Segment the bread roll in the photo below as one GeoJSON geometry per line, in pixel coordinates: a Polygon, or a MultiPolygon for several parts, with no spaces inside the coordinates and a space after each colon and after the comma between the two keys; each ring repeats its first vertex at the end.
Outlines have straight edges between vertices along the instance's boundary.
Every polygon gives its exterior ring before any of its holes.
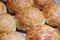
{"type": "Polygon", "coordinates": [[[32,0],[34,1],[34,5],[40,8],[42,7],[42,8],[51,3],[55,1],[53,0],[32,0]]]}
{"type": "Polygon", "coordinates": [[[44,21],[44,17],[42,12],[37,8],[33,7],[28,7],[30,8],[26,8],[16,13],[15,19],[16,17],[16,22],[18,26],[17,28],[21,30],[26,31],[32,26],[37,26],[38,25],[46,23],[44,21]]]}
{"type": "Polygon", "coordinates": [[[56,26],[55,27],[59,25],[60,23],[60,4],[56,3],[51,3],[51,4],[46,6],[44,9],[44,15],[46,19],[46,23],[52,26],[56,26]]]}
{"type": "Polygon", "coordinates": [[[30,0],[7,0],[7,4],[9,11],[15,13],[17,11],[18,11],[19,8],[20,10],[24,8],[32,6],[32,1],[30,0]]]}
{"type": "Polygon", "coordinates": [[[18,33],[16,32],[6,32],[1,34],[0,35],[0,40],[25,40],[25,38],[18,33]]]}
{"type": "Polygon", "coordinates": [[[39,26],[33,27],[28,31],[27,32],[27,36],[26,40],[58,40],[59,38],[58,32],[53,28],[51,26],[45,25],[41,25],[39,26]]]}
{"type": "Polygon", "coordinates": [[[0,1],[0,13],[7,13],[7,9],[5,4],[4,3],[0,1]]]}
{"type": "Polygon", "coordinates": [[[13,18],[12,17],[12,16],[6,13],[7,14],[3,13],[1,14],[0,15],[0,32],[4,32],[15,31],[16,30],[16,26],[14,25],[16,25],[13,18]]]}

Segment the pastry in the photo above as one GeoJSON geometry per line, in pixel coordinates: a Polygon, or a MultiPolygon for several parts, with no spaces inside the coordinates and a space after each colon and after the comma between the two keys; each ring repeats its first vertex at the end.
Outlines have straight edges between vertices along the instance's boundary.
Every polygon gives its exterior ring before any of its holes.
{"type": "Polygon", "coordinates": [[[16,29],[16,25],[14,20],[11,15],[10,15],[6,13],[2,13],[1,15],[0,13],[0,32],[4,32],[15,31],[16,29]]]}
{"type": "Polygon", "coordinates": [[[31,26],[36,26],[41,24],[45,24],[45,20],[44,17],[43,12],[38,9],[38,8],[33,7],[30,7],[26,8],[16,13],[15,17],[16,21],[18,27],[17,28],[26,32],[31,26]]]}
{"type": "Polygon", "coordinates": [[[51,3],[51,4],[46,6],[43,11],[44,11],[44,15],[46,20],[46,23],[52,26],[57,27],[60,23],[60,4],[56,3],[51,3]]]}
{"type": "Polygon", "coordinates": [[[0,35],[0,40],[25,40],[25,38],[18,33],[16,32],[6,32],[1,34],[0,35]]]}
{"type": "Polygon", "coordinates": [[[58,40],[59,39],[59,35],[57,31],[53,28],[51,26],[45,25],[41,25],[39,26],[33,27],[28,30],[26,36],[27,34],[26,39],[27,40],[58,40]]]}
{"type": "Polygon", "coordinates": [[[15,13],[16,12],[20,9],[20,10],[25,8],[28,7],[32,6],[32,0],[7,0],[7,3],[8,9],[11,13],[15,13]]]}
{"type": "Polygon", "coordinates": [[[36,5],[36,7],[42,8],[46,6],[47,5],[48,5],[53,2],[55,1],[53,0],[32,0],[34,1],[34,5],[36,5]]]}

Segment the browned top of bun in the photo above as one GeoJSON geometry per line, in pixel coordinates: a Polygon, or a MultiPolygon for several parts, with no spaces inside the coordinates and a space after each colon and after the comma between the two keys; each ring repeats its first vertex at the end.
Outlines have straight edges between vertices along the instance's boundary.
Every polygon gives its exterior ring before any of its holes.
{"type": "Polygon", "coordinates": [[[32,27],[27,33],[27,40],[58,40],[58,34],[56,30],[55,32],[55,29],[47,25],[39,25],[41,26],[32,27]]]}
{"type": "Polygon", "coordinates": [[[42,12],[37,8],[33,7],[28,7],[30,8],[26,8],[22,10],[17,13],[16,12],[16,17],[17,25],[21,28],[29,29],[31,26],[36,26],[40,24],[45,24],[43,23],[44,19],[44,16],[42,12]]]}
{"type": "Polygon", "coordinates": [[[60,24],[60,4],[56,3],[51,3],[51,4],[46,6],[44,9],[44,15],[46,19],[46,22],[51,25],[54,26],[56,26],[60,24]]]}
{"type": "Polygon", "coordinates": [[[32,4],[31,0],[8,0],[7,3],[8,9],[13,12],[15,12],[19,10],[17,9],[21,9],[32,6],[32,4]]]}
{"type": "Polygon", "coordinates": [[[2,13],[1,15],[0,13],[0,32],[9,31],[15,31],[15,26],[16,28],[14,20],[11,15],[10,15],[6,13],[2,13]]]}
{"type": "Polygon", "coordinates": [[[25,38],[18,33],[16,32],[6,32],[1,34],[0,35],[0,40],[25,40],[25,38]]]}
{"type": "Polygon", "coordinates": [[[34,2],[35,4],[40,6],[43,7],[55,1],[53,0],[34,0],[34,2]]]}

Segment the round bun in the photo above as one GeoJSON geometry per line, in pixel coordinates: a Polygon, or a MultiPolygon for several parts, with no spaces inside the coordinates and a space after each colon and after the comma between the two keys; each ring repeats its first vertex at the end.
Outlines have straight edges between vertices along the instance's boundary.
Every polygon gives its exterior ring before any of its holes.
{"type": "Polygon", "coordinates": [[[16,20],[18,27],[17,28],[21,30],[26,31],[32,26],[37,26],[38,25],[46,23],[44,21],[44,17],[42,12],[37,8],[33,7],[28,7],[30,8],[26,8],[18,12],[17,11],[15,18],[16,16],[16,20]]]}
{"type": "Polygon", "coordinates": [[[34,1],[34,5],[36,5],[38,7],[44,7],[49,4],[55,1],[53,0],[32,0],[34,1]]]}
{"type": "Polygon", "coordinates": [[[9,11],[15,13],[17,11],[18,11],[19,8],[20,10],[24,8],[32,6],[32,1],[30,0],[8,0],[7,3],[7,4],[9,11]]]}
{"type": "Polygon", "coordinates": [[[58,40],[59,39],[58,36],[59,36],[57,31],[53,28],[47,25],[39,25],[41,26],[32,27],[27,33],[27,37],[26,35],[27,38],[25,39],[30,40],[58,40]]]}
{"type": "Polygon", "coordinates": [[[17,14],[16,12],[16,20],[18,27],[17,28],[24,31],[30,30],[28,29],[32,26],[35,26],[46,23],[44,21],[44,17],[41,11],[38,9],[34,7],[28,7],[30,8],[26,8],[21,11],[20,10],[17,14]]]}
{"type": "Polygon", "coordinates": [[[16,32],[6,32],[1,34],[0,35],[0,40],[25,40],[25,38],[18,33],[16,32]]]}
{"type": "Polygon", "coordinates": [[[0,1],[0,13],[7,13],[7,9],[5,4],[4,3],[0,1]]]}
{"type": "Polygon", "coordinates": [[[7,31],[5,32],[14,31],[16,30],[16,28],[14,20],[11,15],[7,14],[8,13],[4,14],[5,13],[1,14],[0,15],[0,32],[4,32],[7,31]]]}
{"type": "Polygon", "coordinates": [[[44,15],[46,19],[46,23],[52,26],[56,26],[60,25],[60,4],[56,3],[51,3],[51,4],[46,6],[44,9],[44,15]]]}

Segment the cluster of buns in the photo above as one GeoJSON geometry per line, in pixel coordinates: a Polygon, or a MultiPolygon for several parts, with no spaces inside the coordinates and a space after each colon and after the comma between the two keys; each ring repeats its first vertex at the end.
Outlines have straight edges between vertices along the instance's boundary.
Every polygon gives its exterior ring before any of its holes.
{"type": "MultiPolygon", "coordinates": [[[[5,0],[0,1],[0,40],[25,40],[25,38],[20,34],[16,32],[16,23],[15,23],[15,19],[12,17],[12,15],[11,15],[7,12],[7,6],[2,1],[5,1],[5,0]]],[[[7,0],[6,1],[7,1],[7,0]]]]}
{"type": "Polygon", "coordinates": [[[55,2],[54,0],[0,0],[0,40],[60,40],[60,4],[55,2]],[[26,37],[25,37],[20,34],[18,34],[20,33],[16,31],[17,29],[22,31],[26,33],[26,37]],[[53,28],[56,27],[58,28],[53,28]],[[13,14],[15,15],[12,15],[13,14]]]}

